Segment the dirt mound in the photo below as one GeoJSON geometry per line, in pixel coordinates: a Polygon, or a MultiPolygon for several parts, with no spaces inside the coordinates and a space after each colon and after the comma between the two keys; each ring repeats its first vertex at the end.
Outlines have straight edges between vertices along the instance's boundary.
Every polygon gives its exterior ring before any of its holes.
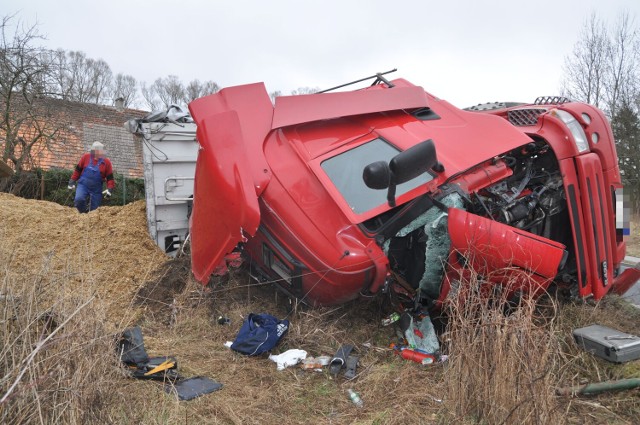
{"type": "Polygon", "coordinates": [[[79,214],[75,209],[48,202],[24,199],[0,192],[0,263],[5,263],[13,275],[33,275],[45,291],[67,291],[72,293],[90,281],[96,289],[96,296],[109,304],[110,316],[119,321],[122,315],[121,309],[130,305],[133,295],[146,281],[151,280],[154,273],[167,259],[166,255],[156,246],[148,235],[145,211],[145,203],[141,201],[121,207],[103,207],[88,214],[79,214]]]}

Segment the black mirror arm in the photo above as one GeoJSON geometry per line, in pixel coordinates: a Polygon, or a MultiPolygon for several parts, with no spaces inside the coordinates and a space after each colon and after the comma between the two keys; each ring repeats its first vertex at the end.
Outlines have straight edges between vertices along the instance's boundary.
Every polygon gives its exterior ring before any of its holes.
{"type": "Polygon", "coordinates": [[[387,195],[387,200],[390,207],[395,207],[396,205],[396,181],[395,176],[392,171],[391,173],[390,171],[390,178],[387,195]]]}
{"type": "Polygon", "coordinates": [[[395,207],[396,205],[396,201],[395,197],[396,191],[396,186],[395,184],[391,184],[388,189],[387,199],[390,207],[395,207]]]}

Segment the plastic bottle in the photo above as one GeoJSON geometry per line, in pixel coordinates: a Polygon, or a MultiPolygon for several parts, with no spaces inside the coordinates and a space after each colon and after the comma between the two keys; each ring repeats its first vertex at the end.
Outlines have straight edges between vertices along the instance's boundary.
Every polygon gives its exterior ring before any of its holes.
{"type": "Polygon", "coordinates": [[[383,326],[387,326],[399,320],[400,318],[400,314],[396,312],[393,313],[384,319],[382,320],[381,325],[383,326]]]}
{"type": "Polygon", "coordinates": [[[358,393],[351,389],[348,389],[347,391],[351,400],[356,406],[360,408],[363,407],[363,402],[358,393]]]}

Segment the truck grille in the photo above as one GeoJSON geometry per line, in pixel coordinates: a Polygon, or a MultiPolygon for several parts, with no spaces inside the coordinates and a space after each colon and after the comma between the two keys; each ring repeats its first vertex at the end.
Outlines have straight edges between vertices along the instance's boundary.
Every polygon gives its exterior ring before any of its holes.
{"type": "Polygon", "coordinates": [[[553,105],[562,104],[570,102],[570,99],[560,96],[542,96],[537,98],[534,102],[534,104],[539,105],[553,105]]]}
{"type": "Polygon", "coordinates": [[[546,109],[530,108],[532,109],[519,109],[508,111],[508,119],[512,125],[517,126],[527,126],[536,125],[539,117],[542,113],[546,112],[546,109]]]}

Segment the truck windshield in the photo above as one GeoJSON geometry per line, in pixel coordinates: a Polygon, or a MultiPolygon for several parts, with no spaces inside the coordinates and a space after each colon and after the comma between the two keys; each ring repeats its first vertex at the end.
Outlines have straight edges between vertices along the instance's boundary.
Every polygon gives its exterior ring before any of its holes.
{"type": "MultiPolygon", "coordinates": [[[[400,152],[399,150],[382,139],[378,138],[323,161],[320,165],[353,211],[357,214],[361,214],[387,202],[387,189],[378,190],[369,188],[365,185],[362,177],[364,168],[372,162],[381,161],[389,162],[392,158],[400,152]]],[[[396,196],[398,197],[417,187],[426,183],[434,178],[429,174],[425,173],[410,181],[399,185],[396,190],[396,196]]]]}

